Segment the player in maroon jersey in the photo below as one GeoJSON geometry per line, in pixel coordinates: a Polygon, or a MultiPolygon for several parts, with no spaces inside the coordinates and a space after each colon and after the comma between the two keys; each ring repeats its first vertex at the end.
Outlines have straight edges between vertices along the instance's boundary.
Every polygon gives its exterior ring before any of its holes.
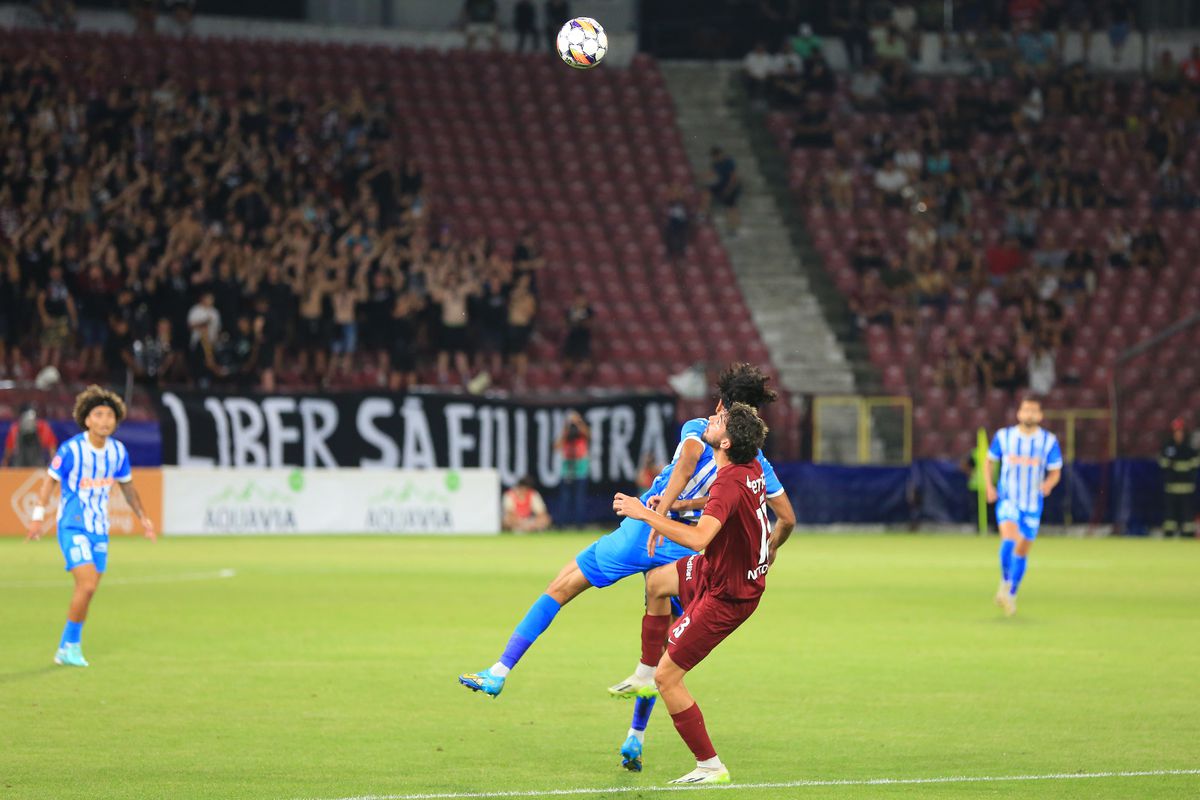
{"type": "Polygon", "coordinates": [[[765,438],[767,428],[751,406],[735,402],[732,407],[710,417],[703,438],[713,449],[718,472],[699,522],[694,527],[652,512],[637,498],[618,493],[614,499],[614,512],[647,522],[654,530],[646,545],[652,554],[660,535],[703,554],[693,555],[647,573],[647,591],[657,596],[678,596],[685,610],[668,637],[668,648],[655,669],[655,683],[680,735],[697,758],[696,769],[671,783],[728,783],[731,778],[709,739],[700,710],[685,686],[682,678],[755,611],[764,588],[772,554],[763,471],[755,457],[765,438]]]}

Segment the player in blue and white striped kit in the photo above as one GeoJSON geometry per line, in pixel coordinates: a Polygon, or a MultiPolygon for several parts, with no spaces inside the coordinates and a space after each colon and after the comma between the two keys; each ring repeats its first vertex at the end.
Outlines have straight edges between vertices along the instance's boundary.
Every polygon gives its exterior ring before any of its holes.
{"type": "Polygon", "coordinates": [[[45,523],[45,509],[55,481],[61,484],[61,496],[57,516],[57,538],[66,563],[66,569],[74,576],[75,586],[64,630],[54,660],[61,665],[87,667],[81,648],[81,633],[91,600],[107,565],[109,521],[108,508],[109,492],[114,483],[118,484],[131,508],[140,520],[146,536],[154,539],[154,529],[133,486],[129,456],[124,444],[110,437],[125,414],[125,405],[118,395],[94,384],[77,396],[73,415],[83,432],[62,443],[52,461],[40,488],[27,536],[34,541],[41,536],[45,523]]]}
{"type": "Polygon", "coordinates": [[[1002,538],[1000,553],[1002,578],[994,601],[1010,616],[1016,614],[1016,594],[1025,573],[1028,554],[1038,533],[1044,501],[1060,480],[1063,461],[1058,442],[1054,434],[1039,427],[1043,417],[1040,399],[1026,396],[1021,402],[1017,414],[1018,424],[996,432],[989,449],[989,469],[987,473],[987,493],[989,502],[997,503],[996,515],[1002,538]],[[992,484],[991,461],[997,461],[1001,464],[998,486],[992,484]]]}
{"type": "MultiPolygon", "coordinates": [[[[508,674],[536,639],[548,628],[562,606],[592,586],[605,587],[631,575],[643,573],[694,553],[669,541],[657,548],[651,556],[646,547],[653,529],[642,521],[625,519],[616,530],[594,542],[563,568],[517,626],[496,664],[484,670],[459,676],[459,681],[466,687],[493,697],[501,693],[508,674]]],[[[711,448],[701,439],[707,420],[701,418],[685,423],[674,457],[641,499],[657,509],[671,509],[671,516],[694,524],[699,517],[705,495],[717,474],[711,448]]],[[[755,407],[773,400],[776,394],[765,386],[768,379],[752,364],[736,364],[723,372],[718,383],[718,411],[735,402],[744,402],[755,407]]],[[[794,512],[768,461],[760,454],[772,507],[778,519],[772,542],[782,543],[794,523],[794,512]]]]}

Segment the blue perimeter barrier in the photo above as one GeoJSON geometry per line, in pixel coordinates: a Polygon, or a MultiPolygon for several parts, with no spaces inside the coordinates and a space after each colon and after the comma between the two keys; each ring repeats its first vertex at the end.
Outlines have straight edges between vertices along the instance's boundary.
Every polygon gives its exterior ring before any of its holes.
{"type": "MultiPolygon", "coordinates": [[[[976,497],[967,489],[967,476],[954,462],[928,459],[915,461],[910,466],[846,466],[800,462],[775,463],[777,475],[793,501],[799,525],[845,524],[907,524],[913,521],[935,523],[974,524],[976,512],[976,497]]],[[[1060,486],[1048,497],[1043,520],[1048,524],[1063,524],[1068,491],[1074,524],[1119,524],[1126,533],[1143,534],[1162,522],[1163,487],[1157,462],[1147,459],[1124,459],[1105,463],[1076,462],[1067,466],[1060,486]]],[[[127,421],[119,427],[118,437],[127,447],[135,467],[162,466],[162,441],[157,421],[127,421]]],[[[598,522],[614,522],[610,498],[593,495],[587,498],[588,516],[598,522]]],[[[61,442],[79,432],[73,420],[51,420],[50,425],[61,442]]],[[[552,511],[557,505],[556,491],[547,491],[544,496],[552,511]]],[[[0,444],[4,440],[12,421],[0,421],[0,444]]]]}

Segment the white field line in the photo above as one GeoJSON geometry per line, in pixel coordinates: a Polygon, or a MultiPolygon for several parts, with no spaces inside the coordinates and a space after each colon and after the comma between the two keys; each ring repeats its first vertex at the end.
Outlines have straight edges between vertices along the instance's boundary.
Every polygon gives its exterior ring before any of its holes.
{"type": "MultiPolygon", "coordinates": [[[[164,583],[170,583],[222,579],[236,577],[236,570],[227,568],[219,570],[201,572],[140,576],[121,578],[111,578],[101,581],[104,586],[164,583]]],[[[41,588],[61,588],[69,585],[69,579],[50,581],[0,582],[0,589],[41,588]]]]}
{"type": "Polygon", "coordinates": [[[328,800],[459,800],[491,798],[549,797],[710,790],[749,790],[785,788],[852,786],[881,786],[974,783],[1020,782],[1167,776],[1200,776],[1200,769],[1177,769],[1173,770],[1115,771],[1085,773],[1056,773],[1035,775],[981,776],[952,776],[921,778],[896,778],[805,780],[749,784],[626,786],[593,789],[583,788],[525,791],[468,792],[408,794],[365,795],[328,800]]]}

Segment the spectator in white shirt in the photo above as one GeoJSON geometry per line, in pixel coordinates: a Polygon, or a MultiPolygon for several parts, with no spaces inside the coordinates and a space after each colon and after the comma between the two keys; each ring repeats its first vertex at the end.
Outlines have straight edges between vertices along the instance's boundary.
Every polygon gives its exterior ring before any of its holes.
{"type": "Polygon", "coordinates": [[[879,201],[885,205],[899,207],[903,201],[903,194],[910,184],[909,174],[897,165],[894,158],[889,158],[885,165],[875,173],[874,184],[879,193],[879,201]]]}

